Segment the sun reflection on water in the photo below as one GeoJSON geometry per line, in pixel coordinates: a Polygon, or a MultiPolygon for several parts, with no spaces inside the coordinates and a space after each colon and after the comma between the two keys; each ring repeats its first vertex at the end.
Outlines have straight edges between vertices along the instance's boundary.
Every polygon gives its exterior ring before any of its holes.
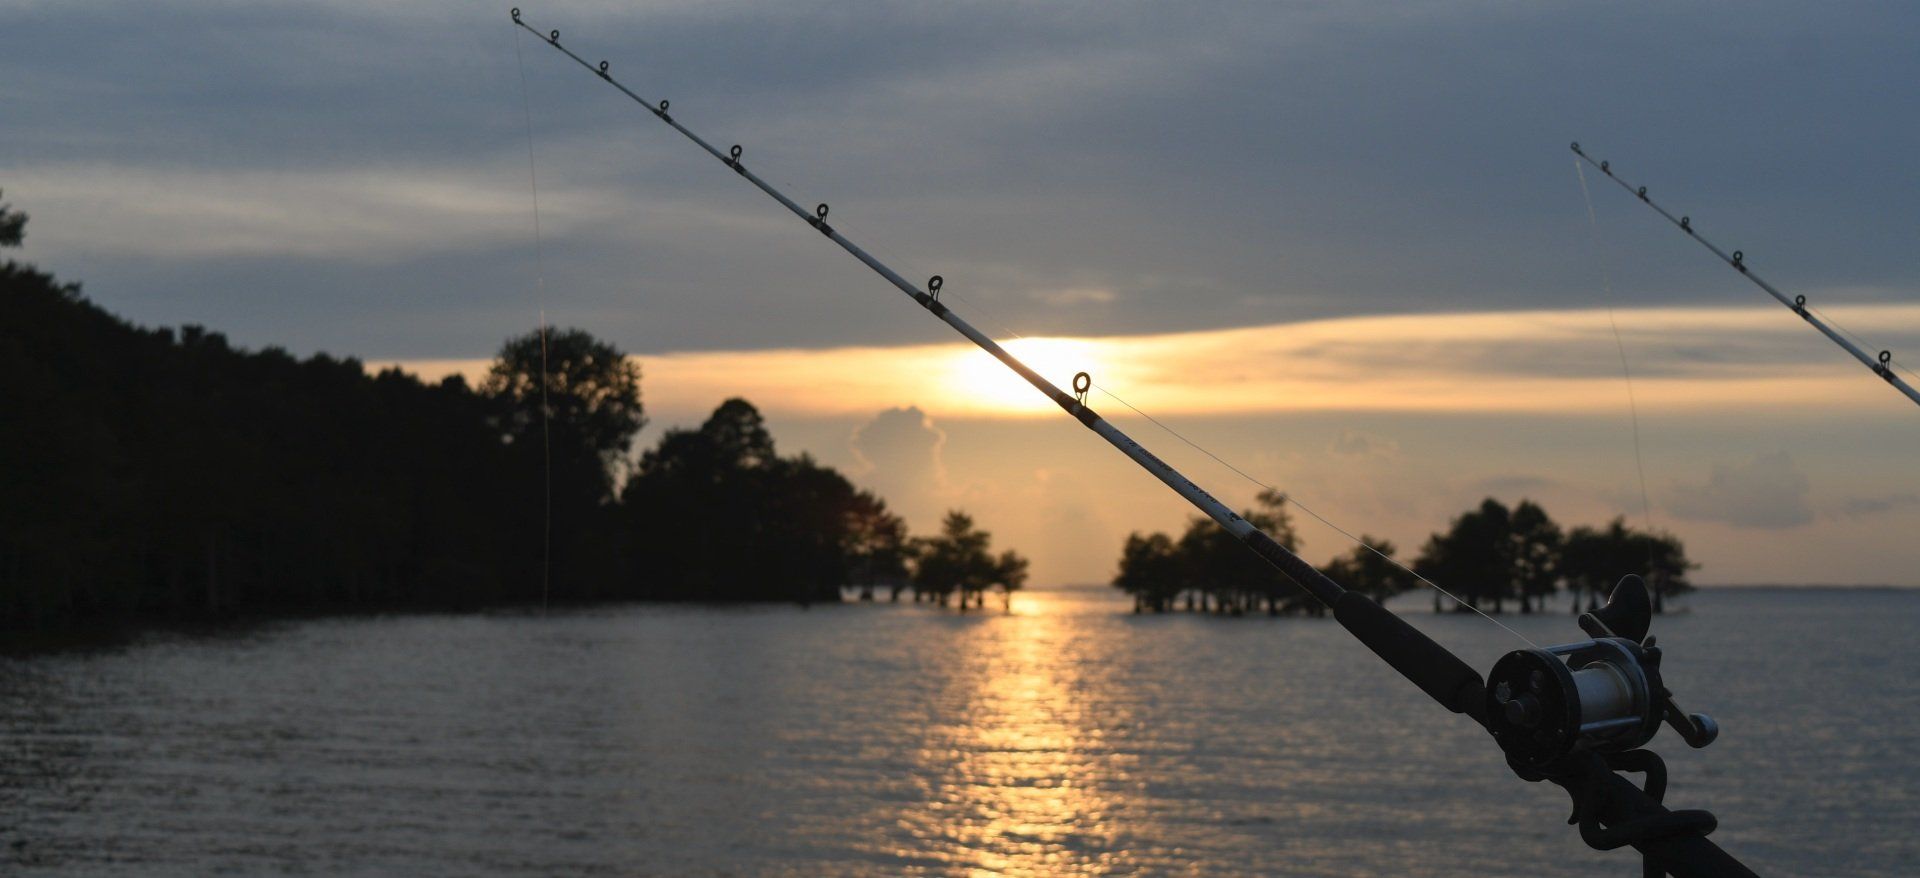
{"type": "Polygon", "coordinates": [[[924,794],[920,804],[899,817],[899,826],[921,842],[919,854],[943,860],[942,868],[978,875],[1104,874],[1136,867],[1120,836],[1116,814],[1123,804],[1114,788],[1126,781],[1126,767],[1105,744],[1107,729],[1127,721],[1118,708],[1103,707],[1096,717],[1082,696],[1097,684],[1087,678],[1093,663],[1083,661],[1071,639],[1074,621],[1061,613],[1060,598],[1045,593],[1016,597],[1013,613],[972,620],[969,673],[955,675],[942,697],[961,709],[941,713],[965,720],[929,728],[917,758],[924,794]]]}

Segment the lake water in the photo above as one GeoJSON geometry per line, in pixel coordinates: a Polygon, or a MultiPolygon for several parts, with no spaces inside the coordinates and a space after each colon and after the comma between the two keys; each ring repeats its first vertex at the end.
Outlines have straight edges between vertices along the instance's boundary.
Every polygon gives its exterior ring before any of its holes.
{"type": "MultiPolygon", "coordinates": [[[[1012,614],[943,612],[910,604],[796,608],[629,607],[539,614],[427,615],[302,621],[207,635],[153,634],[112,650],[0,658],[0,873],[11,875],[391,874],[395,876],[1154,874],[1253,875],[1639,875],[1631,853],[1589,851],[1567,825],[1564,793],[1512,777],[1485,733],[1436,707],[1328,620],[1133,616],[1107,590],[1067,590],[1018,596],[1012,614]]],[[[1710,807],[1721,819],[1715,839],[1766,875],[1912,875],[1920,858],[1920,656],[1913,648],[1920,592],[1738,591],[1695,595],[1690,612],[1657,619],[1669,680],[1685,705],[1720,719],[1721,741],[1696,754],[1665,730],[1654,743],[1674,767],[1669,805],[1710,807]]],[[[1482,669],[1518,641],[1480,619],[1420,613],[1417,599],[1403,608],[1416,623],[1482,669]]],[[[1569,615],[1507,618],[1540,643],[1579,639],[1569,615]]]]}

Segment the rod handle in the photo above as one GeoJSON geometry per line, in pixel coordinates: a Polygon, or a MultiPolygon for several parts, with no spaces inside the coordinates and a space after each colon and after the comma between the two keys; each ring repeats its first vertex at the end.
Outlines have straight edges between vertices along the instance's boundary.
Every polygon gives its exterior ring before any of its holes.
{"type": "Polygon", "coordinates": [[[1353,635],[1383,660],[1434,700],[1452,712],[1465,714],[1484,725],[1485,684],[1481,675],[1461,659],[1395,614],[1358,592],[1348,591],[1335,600],[1333,607],[1335,618],[1353,635]]]}

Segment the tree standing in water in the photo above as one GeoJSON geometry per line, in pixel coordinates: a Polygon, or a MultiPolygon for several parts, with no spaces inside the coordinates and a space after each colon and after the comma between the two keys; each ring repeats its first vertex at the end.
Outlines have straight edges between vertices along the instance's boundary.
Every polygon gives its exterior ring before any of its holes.
{"type": "Polygon", "coordinates": [[[994,571],[994,582],[1001,589],[1003,596],[1003,605],[1006,612],[1011,613],[1011,599],[1013,592],[1023,589],[1029,577],[1029,560],[1012,550],[1007,550],[998,557],[994,571]]]}
{"type": "Polygon", "coordinates": [[[1354,546],[1349,553],[1334,558],[1323,568],[1323,572],[1335,581],[1378,602],[1416,587],[1418,582],[1412,574],[1391,560],[1397,549],[1392,542],[1363,534],[1360,538],[1361,545],[1354,546]]]}
{"type": "Polygon", "coordinates": [[[1523,615],[1537,608],[1544,610],[1547,597],[1557,591],[1560,577],[1559,560],[1564,542],[1564,537],[1560,528],[1539,505],[1530,500],[1523,499],[1513,508],[1509,523],[1512,551],[1513,574],[1523,615]]]}
{"type": "Polygon", "coordinates": [[[1692,590],[1685,574],[1699,566],[1686,557],[1683,543],[1671,534],[1637,531],[1625,525],[1624,517],[1617,517],[1602,528],[1576,527],[1567,536],[1561,556],[1559,568],[1573,594],[1573,613],[1581,612],[1584,592],[1585,610],[1597,609],[1623,574],[1639,571],[1643,573],[1653,593],[1655,612],[1663,612],[1666,598],[1692,590]]]}
{"type": "Polygon", "coordinates": [[[885,501],[866,491],[857,493],[847,514],[848,524],[847,554],[851,559],[850,584],[857,587],[860,601],[872,601],[876,585],[888,588],[890,601],[897,602],[899,595],[908,585],[910,572],[908,564],[912,554],[905,521],[888,510],[885,501]]]}
{"type": "MultiPolygon", "coordinates": [[[[1454,519],[1446,533],[1432,534],[1413,567],[1421,576],[1442,584],[1472,607],[1496,613],[1501,611],[1503,598],[1515,593],[1511,510],[1489,496],[1478,507],[1454,519]]],[[[1442,606],[1436,593],[1435,611],[1440,611],[1442,606]]],[[[1455,611],[1466,611],[1468,606],[1456,606],[1455,611]]]]}
{"type": "MultiPolygon", "coordinates": [[[[1207,611],[1239,615],[1264,603],[1269,614],[1324,611],[1324,607],[1306,595],[1298,585],[1247,551],[1241,541],[1207,518],[1193,518],[1177,541],[1164,534],[1131,534],[1123,548],[1120,571],[1111,584],[1134,595],[1136,611],[1165,612],[1183,592],[1187,610],[1207,611]]],[[[1241,511],[1242,517],[1291,550],[1297,550],[1298,538],[1285,507],[1286,495],[1267,489],[1258,495],[1256,507],[1241,511]]]]}
{"type": "Polygon", "coordinates": [[[997,561],[989,552],[991,534],[977,529],[971,516],[959,510],[950,510],[943,520],[941,533],[935,536],[915,538],[916,561],[913,577],[915,588],[930,595],[942,606],[946,606],[957,592],[962,610],[994,583],[997,561]]]}
{"type": "Polygon", "coordinates": [[[1163,533],[1143,534],[1136,532],[1129,535],[1124,545],[1117,574],[1111,583],[1133,597],[1135,614],[1151,609],[1155,613],[1168,611],[1178,596],[1186,579],[1184,567],[1185,561],[1171,537],[1163,533]]]}

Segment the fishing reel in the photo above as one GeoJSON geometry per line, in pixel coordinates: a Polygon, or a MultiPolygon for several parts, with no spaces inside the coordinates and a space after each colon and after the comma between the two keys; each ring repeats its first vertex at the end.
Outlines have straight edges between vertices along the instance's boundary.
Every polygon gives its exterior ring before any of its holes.
{"type": "Polygon", "coordinates": [[[1718,736],[1718,725],[1705,714],[1684,714],[1664,685],[1660,671],[1661,652],[1648,632],[1653,608],[1643,579],[1630,574],[1617,585],[1604,608],[1580,615],[1578,623],[1593,639],[1541,649],[1516,650],[1501,658],[1491,670],[1486,687],[1486,725],[1515,767],[1535,772],[1544,770],[1576,751],[1610,754],[1634,750],[1652,738],[1664,720],[1693,748],[1704,748],[1718,736]]]}

